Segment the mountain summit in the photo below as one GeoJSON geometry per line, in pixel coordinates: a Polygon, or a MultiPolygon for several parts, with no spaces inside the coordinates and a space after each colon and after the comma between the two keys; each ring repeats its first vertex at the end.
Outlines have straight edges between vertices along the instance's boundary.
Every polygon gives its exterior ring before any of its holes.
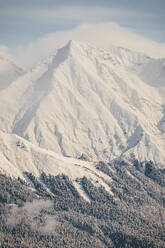
{"type": "Polygon", "coordinates": [[[141,161],[150,160],[157,162],[163,162],[165,159],[164,148],[165,150],[165,133],[164,124],[165,116],[163,107],[165,103],[161,93],[164,89],[163,78],[165,71],[163,64],[165,60],[159,60],[153,59],[143,54],[137,53],[127,49],[115,47],[111,47],[108,49],[75,41],[70,41],[66,46],[58,50],[56,54],[45,60],[37,65],[31,70],[13,81],[7,88],[0,92],[0,104],[3,108],[0,114],[0,126],[2,131],[16,134],[39,146],[67,156],[79,157],[83,153],[93,160],[111,160],[118,157],[130,157],[132,154],[141,161]]]}

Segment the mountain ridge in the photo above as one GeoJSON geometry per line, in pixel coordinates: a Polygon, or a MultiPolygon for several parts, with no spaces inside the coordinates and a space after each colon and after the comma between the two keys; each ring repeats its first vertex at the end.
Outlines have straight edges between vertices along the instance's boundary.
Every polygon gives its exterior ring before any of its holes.
{"type": "Polygon", "coordinates": [[[25,73],[22,68],[19,67],[14,63],[8,59],[7,59],[2,56],[0,56],[0,91],[8,87],[13,81],[17,79],[17,78],[25,73]]]}

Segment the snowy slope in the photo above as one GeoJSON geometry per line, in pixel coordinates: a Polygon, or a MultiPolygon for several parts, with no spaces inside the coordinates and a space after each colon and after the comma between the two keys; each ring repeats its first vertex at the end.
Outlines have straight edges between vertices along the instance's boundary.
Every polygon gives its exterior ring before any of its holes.
{"type": "Polygon", "coordinates": [[[140,77],[144,82],[157,89],[164,99],[165,99],[165,63],[165,59],[152,59],[150,62],[145,65],[142,66],[139,71],[139,75],[140,77]]]}
{"type": "Polygon", "coordinates": [[[164,79],[165,71],[163,61],[152,59],[145,55],[121,48],[112,47],[108,49],[87,44],[71,41],[63,48],[58,50],[58,53],[39,64],[30,71],[16,80],[6,89],[0,92],[0,104],[2,108],[0,112],[0,127],[2,131],[16,134],[43,148],[51,150],[61,155],[76,157],[84,153],[94,160],[98,159],[109,160],[118,157],[129,156],[132,152],[140,160],[149,159],[158,162],[163,162],[165,159],[164,148],[165,150],[165,130],[164,126],[165,114],[164,107],[165,101],[162,92],[164,85],[164,79]]]}
{"type": "Polygon", "coordinates": [[[9,60],[5,58],[0,56],[0,90],[7,88],[11,83],[21,75],[24,73],[22,69],[17,66],[12,62],[9,60]]]}
{"type": "Polygon", "coordinates": [[[11,176],[23,178],[23,172],[30,172],[38,177],[43,171],[47,174],[57,175],[62,173],[68,176],[72,179],[75,186],[81,195],[87,200],[88,200],[78,181],[75,179],[85,176],[93,182],[97,186],[101,185],[105,187],[108,191],[110,190],[108,186],[105,182],[105,179],[107,182],[111,179],[103,173],[95,168],[95,164],[92,162],[83,161],[79,159],[70,158],[59,155],[54,152],[41,148],[39,148],[22,138],[14,134],[7,134],[0,131],[0,172],[11,176]]]}

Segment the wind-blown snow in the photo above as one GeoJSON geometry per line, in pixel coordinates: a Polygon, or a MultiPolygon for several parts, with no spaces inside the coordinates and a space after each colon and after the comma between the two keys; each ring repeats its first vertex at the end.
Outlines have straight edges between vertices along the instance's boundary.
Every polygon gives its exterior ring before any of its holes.
{"type": "Polygon", "coordinates": [[[165,73],[164,60],[159,60],[153,59],[143,54],[138,53],[122,48],[112,47],[108,49],[78,42],[70,41],[64,48],[59,49],[57,53],[41,63],[25,74],[21,76],[0,93],[0,127],[3,132],[14,133],[28,140],[35,145],[52,151],[65,156],[77,157],[84,152],[92,160],[109,160],[119,157],[129,156],[132,152],[140,160],[151,160],[162,163],[165,159],[165,145],[164,108],[165,100],[162,91],[165,85],[164,78],[165,73]]]}

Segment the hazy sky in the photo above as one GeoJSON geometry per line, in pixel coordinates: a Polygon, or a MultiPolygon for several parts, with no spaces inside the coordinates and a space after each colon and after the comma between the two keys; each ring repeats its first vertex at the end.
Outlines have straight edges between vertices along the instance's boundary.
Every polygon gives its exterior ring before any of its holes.
{"type": "Polygon", "coordinates": [[[41,39],[42,40],[47,37],[58,32],[71,32],[85,25],[91,25],[96,30],[99,23],[103,24],[112,23],[118,27],[123,28],[146,39],[154,41],[157,43],[165,43],[165,0],[87,0],[19,0],[0,0],[0,44],[1,46],[0,51],[9,52],[15,54],[20,51],[21,47],[28,48],[41,39]]]}

